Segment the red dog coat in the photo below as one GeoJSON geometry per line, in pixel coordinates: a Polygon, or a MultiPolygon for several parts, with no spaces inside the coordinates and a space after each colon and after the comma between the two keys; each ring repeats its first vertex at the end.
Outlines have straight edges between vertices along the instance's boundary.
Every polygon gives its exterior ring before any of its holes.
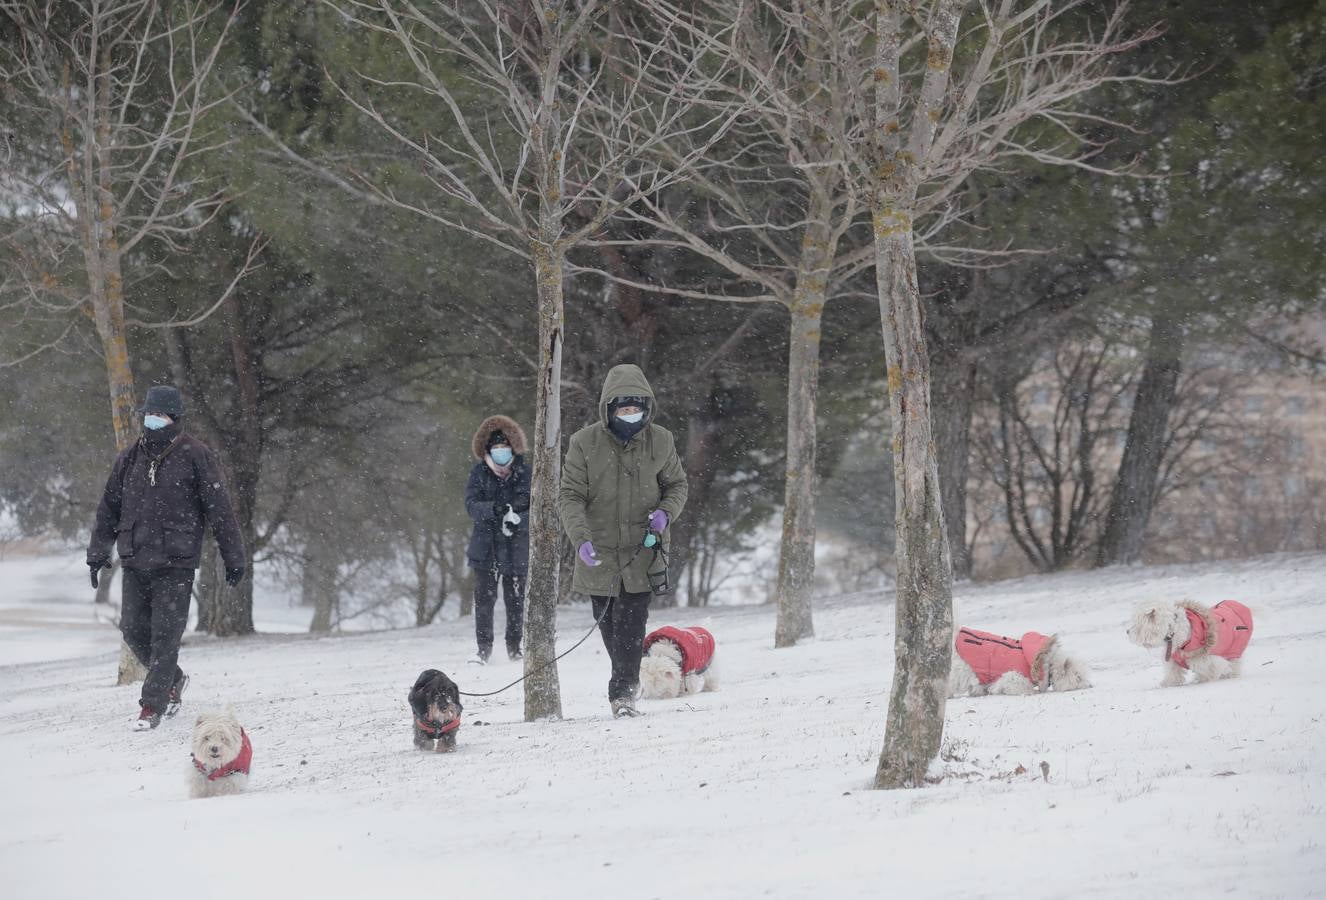
{"type": "Polygon", "coordinates": [[[1035,632],[1027,632],[1020,640],[962,627],[955,638],[955,650],[963,661],[971,668],[982,685],[991,683],[1007,672],[1016,671],[1036,684],[1044,679],[1044,659],[1054,639],[1035,632]]]}
{"type": "Polygon", "coordinates": [[[682,657],[681,664],[682,674],[702,673],[709,667],[716,647],[716,643],[711,633],[702,627],[695,626],[684,628],[665,626],[648,634],[643,640],[643,648],[646,653],[651,645],[660,640],[669,640],[679,648],[682,657]]]}
{"type": "Polygon", "coordinates": [[[1239,660],[1250,641],[1253,629],[1252,614],[1248,607],[1236,601],[1226,599],[1211,609],[1209,616],[1190,605],[1184,604],[1184,610],[1191,627],[1190,639],[1182,646],[1174,648],[1170,657],[1176,664],[1187,669],[1190,655],[1204,649],[1210,654],[1230,660],[1239,660]]]}
{"type": "Polygon", "coordinates": [[[207,780],[212,781],[237,773],[249,775],[252,757],[252,749],[250,741],[245,731],[241,728],[242,743],[240,752],[235,759],[223,766],[209,773],[205,765],[194,756],[193,763],[197,769],[207,775],[207,780]]]}

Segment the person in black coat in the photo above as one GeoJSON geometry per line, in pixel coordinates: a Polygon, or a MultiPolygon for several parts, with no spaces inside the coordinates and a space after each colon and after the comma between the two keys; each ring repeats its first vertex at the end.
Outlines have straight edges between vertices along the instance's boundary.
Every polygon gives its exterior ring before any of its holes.
{"type": "Polygon", "coordinates": [[[474,608],[477,651],[471,662],[481,664],[487,663],[492,651],[494,610],[500,579],[506,612],[505,642],[510,660],[521,659],[522,620],[529,551],[528,513],[530,502],[530,472],[524,458],[527,445],[525,433],[514,420],[497,414],[482,421],[473,438],[472,449],[476,461],[469,476],[465,498],[467,512],[474,524],[467,552],[468,561],[475,574],[474,608]]]}
{"type": "Polygon", "coordinates": [[[93,588],[97,588],[99,570],[110,566],[110,549],[114,544],[124,568],[120,627],[126,643],[147,670],[134,729],[144,731],[157,727],[163,714],[171,717],[177,712],[188,677],[177,665],[180,644],[187,621],[195,570],[199,567],[204,526],[210,525],[225,564],[227,584],[236,586],[245,574],[245,553],[240,532],[217,460],[211,450],[179,427],[184,410],[180,392],[171,386],[153,386],[143,404],[144,431],[139,440],[118,455],[104,489],[86,553],[93,588]]]}

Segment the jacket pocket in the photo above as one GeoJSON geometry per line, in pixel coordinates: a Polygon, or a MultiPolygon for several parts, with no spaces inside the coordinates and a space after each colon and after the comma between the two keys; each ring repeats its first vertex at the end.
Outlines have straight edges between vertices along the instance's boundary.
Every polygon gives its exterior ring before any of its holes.
{"type": "Polygon", "coordinates": [[[117,527],[116,550],[119,557],[124,558],[132,557],[135,551],[133,539],[133,532],[134,520],[121,521],[117,527]]]}
{"type": "Polygon", "coordinates": [[[165,556],[172,559],[179,559],[190,558],[197,555],[197,543],[192,529],[184,527],[165,525],[163,529],[163,548],[165,556]]]}

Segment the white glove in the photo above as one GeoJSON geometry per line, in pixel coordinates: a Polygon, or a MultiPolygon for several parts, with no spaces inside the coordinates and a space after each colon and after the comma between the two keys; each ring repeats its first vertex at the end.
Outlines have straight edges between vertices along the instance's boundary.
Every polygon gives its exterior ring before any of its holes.
{"type": "Polygon", "coordinates": [[[510,528],[520,524],[522,519],[514,510],[511,504],[507,504],[507,511],[502,520],[502,529],[504,536],[510,537],[514,536],[514,531],[510,528]]]}

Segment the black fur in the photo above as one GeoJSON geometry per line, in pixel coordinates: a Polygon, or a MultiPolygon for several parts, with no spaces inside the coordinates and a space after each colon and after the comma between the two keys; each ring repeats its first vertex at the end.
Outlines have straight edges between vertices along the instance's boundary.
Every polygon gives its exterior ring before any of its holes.
{"type": "Polygon", "coordinates": [[[449,711],[454,718],[459,718],[462,708],[458,686],[444,673],[435,669],[427,669],[419,675],[408,696],[408,701],[413,713],[412,725],[415,746],[420,749],[435,749],[439,752],[448,752],[455,749],[457,728],[441,734],[421,728],[420,721],[439,728],[443,723],[430,718],[429,709],[431,705],[449,711]]]}

